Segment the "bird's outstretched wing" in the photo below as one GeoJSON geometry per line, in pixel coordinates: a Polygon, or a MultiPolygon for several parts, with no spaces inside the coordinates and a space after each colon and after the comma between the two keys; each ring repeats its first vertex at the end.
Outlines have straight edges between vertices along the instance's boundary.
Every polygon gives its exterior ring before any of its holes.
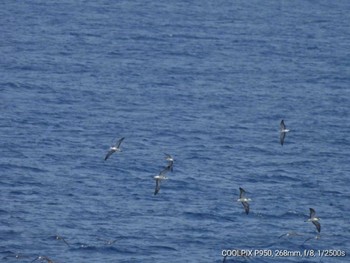
{"type": "Polygon", "coordinates": [[[126,137],[122,137],[120,140],[119,139],[116,145],[118,149],[119,148],[121,144],[125,138],[126,137]]]}
{"type": "Polygon", "coordinates": [[[316,213],[314,209],[313,208],[309,208],[310,212],[310,218],[311,218],[315,217],[316,213]]]}
{"type": "Polygon", "coordinates": [[[160,179],[156,179],[156,185],[154,195],[155,195],[159,192],[160,188],[160,179]]]}
{"type": "Polygon", "coordinates": [[[320,234],[321,228],[321,226],[319,222],[317,221],[312,221],[312,222],[316,227],[317,230],[320,234]]]}
{"type": "Polygon", "coordinates": [[[286,132],[281,132],[280,135],[280,144],[283,146],[286,134],[286,132]]]}
{"type": "Polygon", "coordinates": [[[245,195],[245,190],[243,188],[239,187],[240,193],[240,194],[239,198],[243,198],[245,195]]]}
{"type": "Polygon", "coordinates": [[[284,124],[284,120],[281,120],[280,127],[281,132],[282,131],[286,129],[286,125],[284,124]]]}
{"type": "Polygon", "coordinates": [[[243,206],[245,210],[246,214],[249,214],[249,203],[247,202],[242,202],[243,206]]]}
{"type": "Polygon", "coordinates": [[[170,169],[171,171],[171,166],[167,165],[169,166],[167,166],[158,174],[161,176],[165,175],[170,169]]]}
{"type": "Polygon", "coordinates": [[[106,161],[115,151],[111,149],[111,150],[108,151],[104,159],[106,161]]]}

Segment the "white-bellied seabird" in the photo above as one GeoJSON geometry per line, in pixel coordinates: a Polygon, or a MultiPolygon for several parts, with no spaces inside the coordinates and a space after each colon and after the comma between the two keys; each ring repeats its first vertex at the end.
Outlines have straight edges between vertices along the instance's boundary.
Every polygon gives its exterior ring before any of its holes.
{"type": "Polygon", "coordinates": [[[240,192],[240,196],[238,200],[236,201],[241,202],[244,208],[247,215],[249,212],[249,204],[248,202],[252,200],[250,198],[246,198],[245,195],[245,190],[243,188],[239,187],[240,192]]]}
{"type": "Polygon", "coordinates": [[[308,220],[305,222],[311,222],[315,225],[318,232],[320,233],[321,229],[321,226],[319,222],[320,218],[319,218],[315,216],[316,214],[315,210],[313,208],[309,208],[310,212],[310,216],[308,220]]]}
{"type": "Polygon", "coordinates": [[[168,154],[164,154],[166,155],[166,160],[168,161],[168,165],[156,176],[154,176],[154,178],[156,181],[156,185],[154,193],[155,196],[159,191],[160,189],[160,184],[162,180],[166,179],[168,178],[164,175],[168,172],[173,170],[173,162],[174,160],[172,156],[168,154]]]}
{"type": "Polygon", "coordinates": [[[288,129],[286,129],[286,127],[284,123],[284,120],[282,120],[280,124],[280,142],[283,147],[285,137],[287,132],[291,131],[288,129]]]}
{"type": "Polygon", "coordinates": [[[124,137],[120,139],[119,139],[115,145],[111,146],[107,154],[106,155],[104,160],[107,160],[113,153],[119,151],[117,152],[121,152],[122,151],[120,147],[121,144],[125,137],[124,137]]]}
{"type": "Polygon", "coordinates": [[[154,193],[154,195],[158,195],[157,194],[160,190],[160,185],[161,181],[167,179],[167,177],[163,174],[160,173],[159,175],[155,176],[154,177],[155,181],[156,179],[156,185],[154,193]]]}
{"type": "Polygon", "coordinates": [[[171,171],[172,173],[173,171],[173,167],[174,159],[170,154],[164,153],[166,157],[165,158],[168,162],[167,168],[168,166],[171,171]]]}

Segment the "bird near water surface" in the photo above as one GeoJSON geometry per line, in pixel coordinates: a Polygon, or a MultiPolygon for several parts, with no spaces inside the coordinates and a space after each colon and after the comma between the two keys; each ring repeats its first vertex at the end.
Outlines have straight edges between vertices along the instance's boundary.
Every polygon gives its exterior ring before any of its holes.
{"type": "Polygon", "coordinates": [[[112,154],[116,152],[120,152],[122,151],[120,147],[120,146],[123,141],[125,137],[124,137],[120,139],[119,139],[116,144],[110,147],[109,150],[106,155],[104,159],[106,161],[112,154]]]}
{"type": "Polygon", "coordinates": [[[239,189],[240,191],[240,195],[238,200],[237,201],[242,203],[243,206],[245,210],[246,215],[247,214],[249,214],[249,202],[252,200],[249,198],[245,197],[245,193],[246,193],[244,189],[240,187],[239,189]]]}
{"type": "Polygon", "coordinates": [[[290,131],[290,130],[286,128],[286,126],[284,122],[284,121],[283,119],[280,123],[280,144],[283,146],[286,135],[286,133],[290,131]]]}

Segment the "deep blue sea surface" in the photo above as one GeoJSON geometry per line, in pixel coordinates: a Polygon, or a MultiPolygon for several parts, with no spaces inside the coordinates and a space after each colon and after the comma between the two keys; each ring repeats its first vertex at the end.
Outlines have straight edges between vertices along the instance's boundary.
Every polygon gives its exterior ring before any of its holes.
{"type": "Polygon", "coordinates": [[[72,1],[15,1],[5,0],[0,2],[0,150],[0,262],[46,262],[37,257],[45,256],[57,263],[172,262],[223,262],[222,251],[236,249],[286,250],[288,257],[226,257],[227,262],[349,262],[350,240],[350,1],[206,1],[72,1]],[[154,195],[155,182],[154,178],[167,164],[163,153],[174,155],[174,171],[167,174],[168,180],[162,181],[159,195],[154,195]],[[251,199],[249,215],[245,214],[242,204],[237,202],[240,187],[244,188],[251,199]],[[319,240],[314,224],[307,222],[310,208],[314,208],[322,226],[319,240]],[[125,137],[121,151],[103,161],[110,146],[121,137],[125,137]],[[317,253],[332,249],[347,253],[347,257],[320,258],[317,253]],[[279,141],[279,123],[283,119],[290,130],[282,147],[279,141]],[[294,252],[315,251],[315,257],[298,258],[294,252]],[[296,231],[297,236],[279,236],[296,231]]]}

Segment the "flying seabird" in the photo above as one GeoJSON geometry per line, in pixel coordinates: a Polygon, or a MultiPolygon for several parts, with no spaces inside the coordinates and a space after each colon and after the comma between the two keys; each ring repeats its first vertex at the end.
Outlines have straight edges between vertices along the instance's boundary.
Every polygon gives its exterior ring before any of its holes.
{"type": "Polygon", "coordinates": [[[120,139],[119,139],[115,145],[111,146],[107,154],[106,155],[104,160],[107,160],[113,153],[118,151],[119,152],[123,151],[120,148],[120,146],[125,137],[124,137],[120,139]]]}
{"type": "Polygon", "coordinates": [[[240,192],[240,196],[238,200],[236,201],[241,202],[244,208],[247,215],[249,212],[249,204],[248,202],[252,200],[250,198],[246,198],[245,195],[245,190],[243,188],[239,187],[240,192]]]}
{"type": "Polygon", "coordinates": [[[161,181],[166,179],[168,178],[164,175],[160,174],[156,176],[154,176],[154,178],[156,181],[156,185],[154,195],[155,195],[159,192],[160,188],[160,185],[161,181]]]}
{"type": "Polygon", "coordinates": [[[308,220],[307,221],[307,222],[311,222],[315,225],[318,232],[320,233],[321,229],[321,226],[319,222],[320,218],[319,218],[315,216],[316,214],[315,210],[313,208],[309,208],[310,212],[310,216],[308,220]]]}
{"type": "Polygon", "coordinates": [[[173,167],[174,159],[170,154],[164,153],[166,157],[165,158],[168,162],[167,168],[168,167],[171,171],[172,173],[173,171],[173,167]]]}
{"type": "Polygon", "coordinates": [[[282,120],[280,124],[280,142],[283,147],[285,137],[287,132],[291,131],[288,129],[286,129],[286,127],[284,123],[284,120],[282,120]]]}

